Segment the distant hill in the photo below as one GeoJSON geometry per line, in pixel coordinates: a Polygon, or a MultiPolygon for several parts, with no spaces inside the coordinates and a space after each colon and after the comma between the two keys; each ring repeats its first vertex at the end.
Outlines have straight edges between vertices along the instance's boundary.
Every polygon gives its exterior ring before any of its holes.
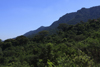
{"type": "Polygon", "coordinates": [[[74,25],[75,24],[80,23],[80,21],[86,22],[87,21],[90,19],[95,19],[100,18],[100,6],[94,6],[96,7],[86,8],[82,8],[76,12],[68,13],[63,16],[59,18],[60,19],[54,22],[48,27],[41,26],[41,27],[35,30],[31,31],[28,32],[23,35],[25,36],[29,36],[34,35],[41,31],[45,30],[52,31],[57,28],[58,25],[62,23],[70,24],[74,25]]]}
{"type": "Polygon", "coordinates": [[[40,27],[36,30],[27,32],[27,33],[23,35],[27,36],[33,34],[35,34],[39,32],[40,31],[44,30],[46,27],[42,26],[40,27]]]}

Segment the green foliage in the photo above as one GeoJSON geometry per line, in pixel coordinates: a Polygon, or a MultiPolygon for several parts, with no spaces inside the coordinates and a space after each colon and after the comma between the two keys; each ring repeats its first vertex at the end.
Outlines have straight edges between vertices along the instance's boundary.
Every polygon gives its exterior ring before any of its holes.
{"type": "Polygon", "coordinates": [[[0,55],[2,58],[3,55],[2,48],[0,46],[0,55]]]}
{"type": "Polygon", "coordinates": [[[67,24],[63,23],[64,24],[59,24],[58,29],[65,32],[67,30],[68,26],[67,24]]]}
{"type": "Polygon", "coordinates": [[[56,33],[51,35],[47,32],[49,31],[42,31],[38,33],[35,37],[31,38],[30,39],[24,36],[18,36],[17,38],[13,39],[8,39],[3,42],[0,41],[0,67],[100,67],[100,23],[100,19],[95,20],[95,19],[91,20],[90,20],[86,23],[81,23],[74,25],[60,24],[56,33]]]}
{"type": "Polygon", "coordinates": [[[19,46],[27,44],[29,41],[29,39],[27,37],[23,36],[19,36],[14,40],[17,40],[19,46]]]}
{"type": "Polygon", "coordinates": [[[0,47],[2,43],[2,42],[1,38],[0,41],[0,47]]]}
{"type": "Polygon", "coordinates": [[[50,61],[50,60],[47,61],[48,67],[53,67],[55,65],[51,62],[50,61]]]}
{"type": "Polygon", "coordinates": [[[6,42],[2,44],[2,50],[6,50],[5,49],[12,46],[12,43],[10,42],[6,42]]]}
{"type": "Polygon", "coordinates": [[[21,63],[19,62],[11,62],[13,63],[9,63],[8,66],[5,67],[30,67],[28,63],[26,62],[21,63]]]}

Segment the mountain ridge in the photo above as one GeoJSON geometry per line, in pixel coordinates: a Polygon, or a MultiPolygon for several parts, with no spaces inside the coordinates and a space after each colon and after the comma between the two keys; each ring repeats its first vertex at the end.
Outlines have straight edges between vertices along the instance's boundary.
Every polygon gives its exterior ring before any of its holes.
{"type": "Polygon", "coordinates": [[[79,23],[80,23],[80,21],[86,22],[90,19],[96,19],[100,17],[100,6],[93,6],[95,7],[85,8],[84,7],[80,9],[75,12],[67,13],[61,17],[56,21],[51,24],[50,26],[46,27],[42,26],[35,30],[31,31],[28,32],[23,35],[26,36],[34,35],[41,31],[46,30],[48,31],[53,29],[57,28],[59,24],[64,23],[71,25],[72,24],[73,25],[79,23]]]}

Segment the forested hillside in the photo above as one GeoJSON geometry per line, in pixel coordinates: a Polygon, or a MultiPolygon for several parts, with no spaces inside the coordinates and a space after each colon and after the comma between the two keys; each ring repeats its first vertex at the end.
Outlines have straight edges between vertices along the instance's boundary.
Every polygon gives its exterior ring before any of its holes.
{"type": "MultiPolygon", "coordinates": [[[[55,28],[57,28],[59,24],[64,23],[68,23],[66,24],[73,25],[79,23],[80,23],[80,21],[86,22],[90,19],[96,19],[100,17],[100,6],[94,6],[96,7],[86,8],[82,8],[79,10],[77,10],[77,12],[68,13],[61,17],[56,21],[51,24],[50,26],[46,27],[41,27],[36,30],[32,31],[30,31],[24,34],[24,36],[30,37],[34,35],[43,30],[46,30],[51,32],[51,31],[55,33],[54,30],[55,32],[55,28]]],[[[48,22],[47,21],[47,23],[48,23],[48,22]]]]}
{"type": "Polygon", "coordinates": [[[61,24],[57,27],[58,29],[55,34],[49,35],[49,32],[44,30],[40,32],[32,38],[28,38],[24,36],[18,36],[17,38],[13,39],[8,39],[3,42],[0,39],[0,67],[100,67],[100,19],[92,19],[94,20],[90,20],[87,22],[82,22],[75,25],[61,24]]]}

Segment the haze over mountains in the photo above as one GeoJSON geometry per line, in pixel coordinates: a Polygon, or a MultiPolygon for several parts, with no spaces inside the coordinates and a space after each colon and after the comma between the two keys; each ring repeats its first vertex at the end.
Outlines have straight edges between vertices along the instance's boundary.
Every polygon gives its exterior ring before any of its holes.
{"type": "Polygon", "coordinates": [[[86,8],[82,8],[76,12],[68,13],[63,16],[59,18],[60,19],[56,21],[51,24],[50,26],[46,27],[42,26],[39,28],[35,30],[31,31],[28,32],[23,35],[26,36],[30,36],[36,34],[41,31],[46,30],[48,31],[56,29],[59,24],[64,23],[69,24],[73,24],[71,25],[79,23],[81,21],[85,22],[89,20],[90,19],[96,19],[100,17],[100,6],[94,6],[96,7],[86,8]]]}

